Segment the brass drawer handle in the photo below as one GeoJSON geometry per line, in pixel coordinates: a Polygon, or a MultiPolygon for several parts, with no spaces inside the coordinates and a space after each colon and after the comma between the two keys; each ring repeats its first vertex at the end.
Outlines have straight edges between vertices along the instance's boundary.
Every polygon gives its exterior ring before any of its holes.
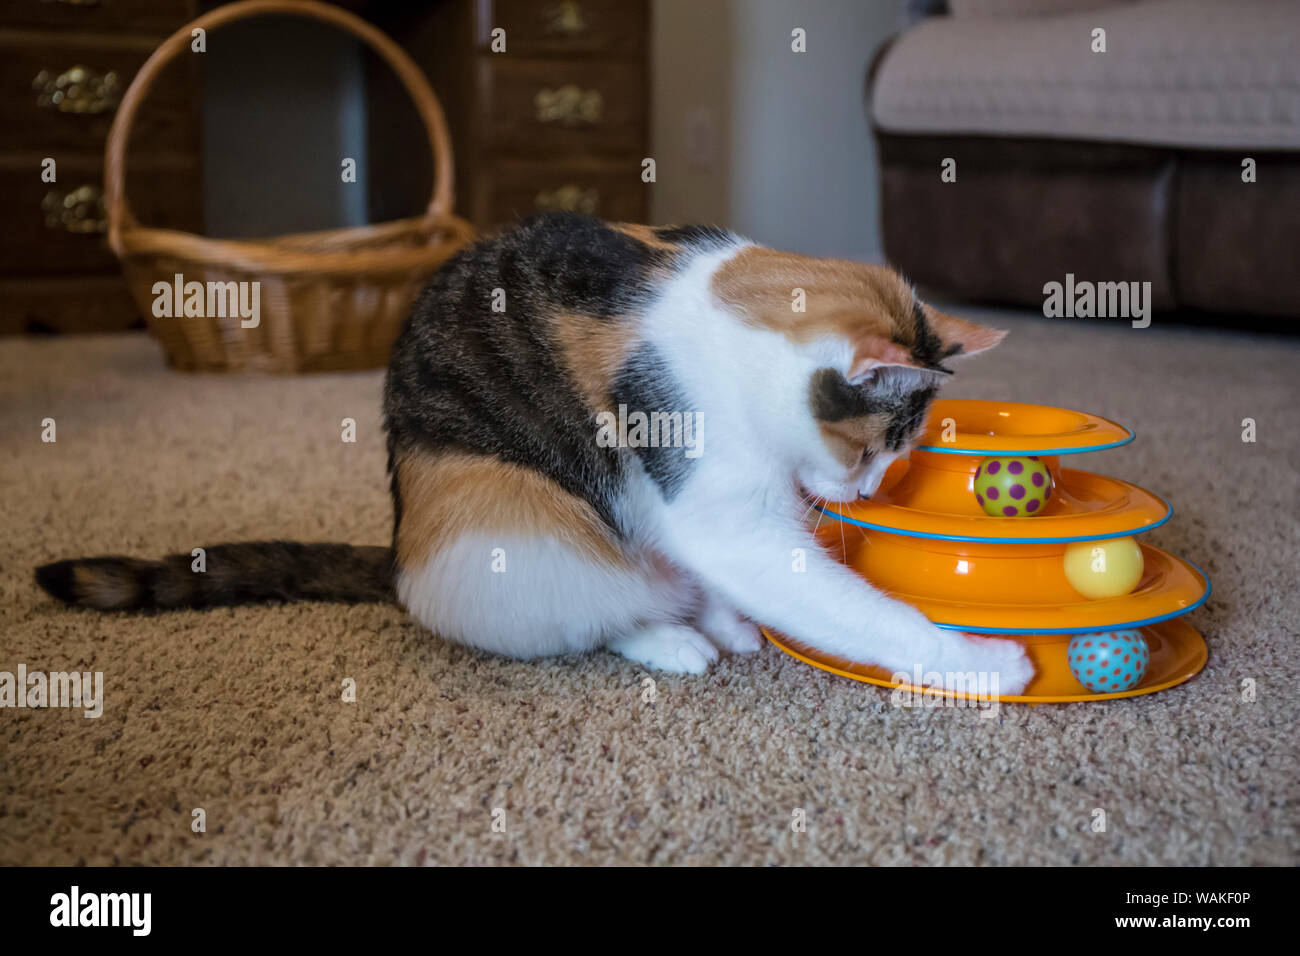
{"type": "Polygon", "coordinates": [[[539,191],[535,198],[535,205],[538,210],[547,211],[570,211],[593,215],[597,212],[599,200],[598,189],[584,189],[578,186],[570,184],[548,191],[539,191]]]}
{"type": "Polygon", "coordinates": [[[71,6],[84,7],[99,6],[102,0],[55,0],[55,2],[65,5],[71,6]]]}
{"type": "Polygon", "coordinates": [[[66,194],[55,190],[48,192],[42,200],[41,207],[45,214],[45,224],[47,228],[78,234],[103,233],[107,227],[107,217],[101,188],[87,183],[66,194]]]}
{"type": "Polygon", "coordinates": [[[547,88],[538,91],[534,100],[537,121],[544,123],[558,122],[565,125],[594,124],[601,120],[603,111],[603,96],[598,90],[584,90],[573,84],[569,84],[556,89],[547,88]]]}
{"type": "Polygon", "coordinates": [[[548,32],[574,36],[583,33],[587,28],[587,23],[579,3],[574,0],[562,0],[554,5],[546,12],[548,32]]]}
{"type": "Polygon", "coordinates": [[[62,113],[97,114],[116,109],[123,93],[116,71],[99,74],[82,65],[76,65],[56,76],[49,70],[41,70],[33,80],[32,87],[38,93],[36,105],[55,109],[62,113]]]}

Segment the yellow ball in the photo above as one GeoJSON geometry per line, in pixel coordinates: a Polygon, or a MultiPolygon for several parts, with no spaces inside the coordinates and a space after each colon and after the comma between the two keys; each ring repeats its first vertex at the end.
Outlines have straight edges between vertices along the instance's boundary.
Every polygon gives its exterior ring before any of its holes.
{"type": "Polygon", "coordinates": [[[1094,599],[1114,597],[1129,593],[1136,587],[1142,576],[1144,565],[1141,549],[1131,536],[1109,540],[1078,542],[1067,545],[1064,557],[1064,572],[1071,586],[1084,597],[1094,599]]]}

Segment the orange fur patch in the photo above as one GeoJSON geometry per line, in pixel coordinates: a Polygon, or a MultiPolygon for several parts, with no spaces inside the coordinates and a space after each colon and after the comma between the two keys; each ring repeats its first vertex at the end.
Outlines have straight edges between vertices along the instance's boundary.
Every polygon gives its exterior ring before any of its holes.
{"type": "Polygon", "coordinates": [[[598,562],[621,565],[627,562],[615,537],[589,504],[563,490],[559,485],[536,471],[483,455],[409,453],[399,457],[396,466],[403,511],[395,542],[399,568],[423,563],[432,554],[464,533],[507,533],[558,539],[598,562]]]}
{"type": "Polygon", "coordinates": [[[653,227],[647,225],[630,223],[609,223],[610,228],[629,236],[655,249],[674,252],[679,251],[681,247],[660,238],[654,234],[653,227]]]}
{"type": "MultiPolygon", "coordinates": [[[[855,347],[850,375],[879,364],[915,365],[906,347],[917,341],[913,290],[896,271],[884,266],[842,260],[810,257],[758,247],[747,247],[722,265],[712,279],[714,297],[747,321],[776,331],[799,343],[828,335],[842,337],[855,347]],[[804,312],[793,309],[797,289],[804,292],[804,312]]],[[[923,307],[928,324],[945,345],[961,345],[961,354],[970,354],[992,347],[1006,334],[923,307]]]]}
{"type": "Polygon", "coordinates": [[[777,331],[800,343],[825,334],[847,335],[855,341],[873,338],[887,342],[893,339],[899,317],[910,317],[912,308],[912,290],[889,268],[843,260],[816,258],[750,246],[721,265],[713,279],[714,296],[749,320],[777,331]],[[797,289],[805,293],[805,312],[796,312],[793,305],[797,289]]]}
{"type": "Polygon", "coordinates": [[[562,353],[563,363],[593,412],[610,409],[610,393],[614,379],[635,344],[636,327],[633,320],[625,318],[601,319],[564,312],[552,318],[551,323],[562,353]]]}

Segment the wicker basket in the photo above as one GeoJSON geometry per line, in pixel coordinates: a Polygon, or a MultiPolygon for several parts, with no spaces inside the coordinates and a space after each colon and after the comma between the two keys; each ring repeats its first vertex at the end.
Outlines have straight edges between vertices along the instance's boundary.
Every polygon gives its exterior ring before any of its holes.
{"type": "Polygon", "coordinates": [[[339,8],[306,0],[247,0],[214,9],[171,35],[145,63],[124,95],[107,140],[105,184],[109,244],[123,265],[131,292],[174,367],[188,370],[298,372],[382,367],[416,294],[437,267],[473,237],[470,225],[453,215],[453,157],[441,106],[420,70],[395,43],[371,25],[339,8]],[[423,216],[375,225],[246,241],[213,239],[183,232],[140,226],[125,197],[125,155],[136,110],[164,66],[190,47],[192,29],[211,30],[236,20],[272,14],[303,16],[339,26],[365,42],[395,71],[413,100],[427,132],[435,167],[433,196],[423,216]],[[212,309],[236,314],[161,318],[154,314],[156,282],[174,286],[177,273],[188,283],[259,282],[260,324],[245,328],[237,309],[212,309]]]}

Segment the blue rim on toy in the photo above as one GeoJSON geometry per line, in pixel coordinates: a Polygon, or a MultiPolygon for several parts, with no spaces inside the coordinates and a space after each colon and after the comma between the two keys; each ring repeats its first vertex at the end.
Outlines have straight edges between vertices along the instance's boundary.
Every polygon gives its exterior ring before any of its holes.
{"type": "Polygon", "coordinates": [[[821,505],[816,506],[818,511],[835,519],[855,526],[903,537],[977,544],[1014,544],[1069,543],[1106,540],[1147,533],[1167,523],[1173,517],[1173,508],[1162,496],[1142,489],[1165,505],[1166,515],[1156,522],[1135,529],[1096,535],[1068,537],[1016,538],[997,538],[961,535],[950,535],[898,530],[887,526],[866,522],[846,516],[821,505]]]}
{"type": "Polygon", "coordinates": [[[1205,584],[1204,592],[1198,600],[1186,607],[1170,613],[1152,618],[1109,625],[1102,627],[1095,626],[1064,628],[1032,628],[1004,629],[970,627],[934,621],[935,626],[944,629],[955,630],[973,634],[996,635],[1057,635],[1107,632],[1153,625],[1185,615],[1196,609],[1206,602],[1210,596],[1212,589],[1211,581],[1202,569],[1190,561],[1186,561],[1201,577],[1205,584]]]}
{"type": "Polygon", "coordinates": [[[1117,423],[1112,423],[1128,432],[1127,437],[1111,443],[1081,448],[1015,450],[1011,449],[985,450],[976,450],[930,445],[916,446],[915,450],[945,454],[970,455],[985,457],[1046,456],[1060,456],[1086,453],[1111,449],[1126,445],[1134,441],[1136,437],[1135,431],[1117,423]]]}

